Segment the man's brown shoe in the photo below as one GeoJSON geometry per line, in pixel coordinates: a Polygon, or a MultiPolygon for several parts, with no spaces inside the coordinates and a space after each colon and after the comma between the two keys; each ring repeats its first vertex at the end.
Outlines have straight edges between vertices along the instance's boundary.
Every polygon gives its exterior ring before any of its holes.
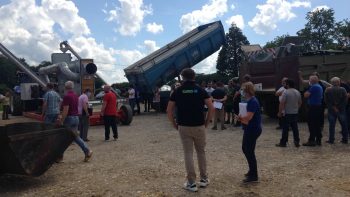
{"type": "Polygon", "coordinates": [[[91,158],[93,153],[92,151],[89,151],[89,153],[85,155],[85,157],[84,162],[88,162],[91,158]]]}

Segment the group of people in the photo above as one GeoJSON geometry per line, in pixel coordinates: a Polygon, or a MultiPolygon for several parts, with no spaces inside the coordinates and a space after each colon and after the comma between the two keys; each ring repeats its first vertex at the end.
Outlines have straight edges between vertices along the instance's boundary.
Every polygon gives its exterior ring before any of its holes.
{"type": "MultiPolygon", "coordinates": [[[[213,130],[217,130],[217,122],[220,121],[222,130],[226,129],[225,124],[234,124],[242,127],[244,131],[242,145],[242,150],[248,162],[249,170],[245,175],[244,183],[254,182],[258,180],[257,162],[255,155],[255,150],[256,142],[262,132],[261,119],[261,108],[258,100],[255,96],[255,86],[250,80],[250,75],[244,76],[240,86],[237,78],[231,79],[226,87],[222,82],[213,83],[202,83],[200,86],[195,83],[195,72],[189,68],[183,70],[181,74],[183,81],[182,85],[175,88],[170,97],[167,109],[167,116],[173,127],[178,130],[183,146],[187,179],[184,188],[193,192],[198,191],[198,187],[206,187],[209,183],[206,165],[206,157],[205,153],[206,139],[206,134],[205,130],[213,119],[214,123],[213,130]],[[199,183],[196,183],[196,175],[194,167],[193,154],[193,149],[196,150],[200,175],[199,183]],[[245,115],[240,115],[238,106],[240,102],[246,103],[246,111],[245,115]]],[[[300,73],[300,83],[307,86],[303,94],[303,96],[297,88],[294,80],[284,77],[282,80],[282,87],[276,91],[276,96],[279,96],[278,116],[280,119],[282,130],[282,136],[279,143],[275,146],[282,147],[287,147],[289,127],[293,130],[294,144],[296,147],[300,147],[300,141],[298,125],[299,115],[299,110],[304,99],[307,103],[307,122],[309,130],[309,138],[302,146],[322,146],[322,132],[324,125],[324,113],[326,108],[328,112],[329,130],[329,137],[326,142],[330,144],[335,144],[335,124],[338,119],[340,123],[342,137],[340,142],[344,144],[348,144],[349,134],[350,103],[348,102],[350,98],[350,87],[338,77],[333,77],[329,83],[319,79],[318,73],[311,74],[308,80],[303,80],[300,73]]]]}
{"type": "MultiPolygon", "coordinates": [[[[219,118],[222,124],[220,129],[224,129],[223,125],[224,119],[221,112],[225,109],[224,102],[228,99],[222,83],[216,83],[215,90],[211,90],[211,82],[206,89],[195,84],[195,73],[191,68],[186,68],[181,73],[183,81],[182,85],[176,88],[171,95],[167,108],[167,116],[173,127],[178,130],[183,147],[187,177],[187,181],[184,185],[185,189],[194,192],[198,191],[196,180],[196,176],[193,158],[193,149],[195,148],[198,160],[198,167],[200,172],[199,187],[204,187],[208,186],[209,182],[207,171],[206,154],[205,150],[206,142],[206,130],[215,112],[216,116],[221,113],[220,117],[215,117],[214,122],[219,118]],[[174,117],[174,111],[176,107],[176,120],[174,117]]],[[[258,101],[255,97],[255,89],[253,83],[246,80],[240,87],[239,93],[247,104],[247,113],[244,115],[234,115],[233,118],[241,123],[244,131],[243,137],[242,148],[244,154],[247,160],[249,166],[249,170],[245,175],[244,183],[254,182],[258,180],[257,161],[256,163],[255,150],[256,142],[262,131],[260,106],[258,101]]]]}
{"type": "Polygon", "coordinates": [[[140,104],[141,101],[144,105],[144,112],[150,112],[152,105],[154,109],[158,112],[160,109],[160,88],[158,87],[152,92],[147,91],[147,87],[145,85],[142,89],[137,86],[138,85],[130,84],[128,90],[126,91],[125,92],[124,96],[129,99],[128,100],[129,104],[133,112],[133,115],[141,113],[140,104]],[[136,106],[136,110],[135,112],[135,108],[136,106]]]}
{"type": "MultiPolygon", "coordinates": [[[[70,129],[74,137],[75,142],[82,150],[85,156],[84,161],[88,161],[91,157],[93,152],[91,151],[86,142],[88,142],[89,117],[90,115],[88,102],[91,95],[91,89],[85,89],[79,97],[74,91],[74,83],[68,80],[65,84],[65,94],[63,98],[55,91],[52,83],[48,83],[46,87],[46,92],[43,97],[43,101],[42,114],[44,122],[48,124],[55,124],[62,125],[70,129]]],[[[104,85],[104,92],[103,103],[100,114],[104,121],[105,131],[105,141],[110,140],[110,127],[112,129],[114,141],[118,139],[117,121],[116,117],[117,111],[117,96],[111,91],[111,87],[108,85],[104,85]]],[[[59,162],[63,159],[63,155],[56,161],[59,162]]]]}
{"type": "MultiPolygon", "coordinates": [[[[324,113],[327,108],[327,112],[329,124],[329,136],[326,143],[333,144],[335,143],[335,127],[337,119],[340,121],[342,138],[340,142],[347,145],[350,131],[348,125],[350,118],[350,103],[348,102],[350,98],[350,87],[338,77],[333,77],[330,81],[330,83],[319,79],[318,73],[314,73],[309,76],[309,80],[303,80],[300,72],[300,84],[306,84],[307,88],[303,95],[306,100],[307,98],[307,119],[309,134],[308,142],[302,144],[305,146],[322,146],[322,131],[324,127],[324,113]]],[[[300,147],[300,142],[298,124],[298,115],[299,109],[302,103],[302,97],[300,92],[295,89],[295,84],[292,79],[284,78],[282,80],[282,87],[276,92],[276,96],[279,96],[279,106],[278,117],[280,118],[282,127],[282,137],[280,141],[276,146],[283,147],[287,147],[289,127],[293,130],[294,144],[296,147],[300,147]]]]}

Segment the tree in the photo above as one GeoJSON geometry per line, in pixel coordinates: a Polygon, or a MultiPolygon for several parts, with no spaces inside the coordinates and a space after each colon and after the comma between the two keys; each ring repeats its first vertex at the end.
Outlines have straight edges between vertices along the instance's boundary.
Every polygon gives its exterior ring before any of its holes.
{"type": "MultiPolygon", "coordinates": [[[[0,76],[1,91],[3,91],[6,89],[11,89],[15,86],[17,82],[16,71],[18,70],[16,64],[13,63],[13,62],[6,58],[0,56],[0,71],[1,69],[0,76]]],[[[0,93],[4,93],[5,92],[0,92],[0,93]]]]}
{"type": "Polygon", "coordinates": [[[306,16],[307,23],[305,24],[305,28],[297,32],[298,36],[304,36],[306,39],[305,46],[307,50],[320,50],[325,49],[334,48],[333,39],[334,37],[335,27],[334,9],[327,9],[321,8],[323,9],[318,9],[312,12],[308,12],[306,16]]]}
{"type": "Polygon", "coordinates": [[[30,66],[30,69],[35,72],[38,72],[40,68],[48,66],[52,64],[50,61],[43,61],[37,66],[30,66]]]}
{"type": "Polygon", "coordinates": [[[218,56],[216,68],[217,68],[219,74],[225,77],[229,77],[230,78],[238,76],[239,67],[241,62],[243,58],[243,52],[241,48],[242,45],[249,45],[249,42],[246,37],[238,27],[234,24],[232,24],[230,28],[228,33],[226,33],[226,43],[225,43],[220,51],[218,56]]]}
{"type": "Polygon", "coordinates": [[[335,39],[337,42],[337,48],[341,49],[346,48],[350,48],[350,20],[348,19],[346,19],[342,21],[336,23],[335,28],[335,39]]]}
{"type": "Polygon", "coordinates": [[[263,48],[265,49],[268,48],[273,48],[281,46],[285,38],[289,36],[289,34],[285,34],[281,36],[277,36],[273,41],[267,42],[263,48]]]}
{"type": "Polygon", "coordinates": [[[231,78],[223,76],[218,73],[214,73],[210,74],[197,74],[195,80],[197,84],[201,84],[203,81],[207,83],[210,82],[216,82],[214,81],[218,82],[219,81],[224,83],[227,84],[227,83],[231,78]]]}

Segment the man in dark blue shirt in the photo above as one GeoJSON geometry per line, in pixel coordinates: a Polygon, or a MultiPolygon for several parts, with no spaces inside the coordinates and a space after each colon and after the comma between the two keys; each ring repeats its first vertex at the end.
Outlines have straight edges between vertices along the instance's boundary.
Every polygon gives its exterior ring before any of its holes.
{"type": "Polygon", "coordinates": [[[322,133],[322,125],[321,125],[323,117],[323,102],[322,104],[323,96],[323,90],[321,86],[318,84],[319,80],[317,76],[312,74],[309,78],[309,83],[310,81],[311,87],[304,93],[304,97],[308,99],[307,101],[308,107],[308,124],[310,135],[307,143],[304,143],[303,146],[312,146],[321,145],[322,133]]]}
{"type": "Polygon", "coordinates": [[[213,130],[217,130],[217,122],[219,118],[221,125],[221,130],[225,130],[227,128],[224,126],[225,114],[224,103],[227,99],[227,97],[224,88],[224,84],[220,82],[218,82],[216,83],[217,87],[211,94],[214,104],[215,109],[214,122],[213,130]]]}
{"type": "Polygon", "coordinates": [[[196,183],[196,176],[193,159],[193,145],[197,153],[198,163],[201,178],[199,184],[202,187],[206,187],[209,183],[206,168],[206,157],[205,153],[206,137],[206,133],[205,129],[210,122],[214,109],[211,99],[205,90],[195,84],[195,73],[191,68],[186,68],[181,73],[184,83],[171,94],[167,109],[167,115],[174,128],[178,130],[180,135],[183,146],[187,176],[187,182],[184,187],[188,190],[194,192],[198,191],[196,183]],[[207,118],[203,114],[205,104],[208,108],[207,118]],[[173,112],[176,105],[177,109],[176,121],[175,123],[173,112]]]}

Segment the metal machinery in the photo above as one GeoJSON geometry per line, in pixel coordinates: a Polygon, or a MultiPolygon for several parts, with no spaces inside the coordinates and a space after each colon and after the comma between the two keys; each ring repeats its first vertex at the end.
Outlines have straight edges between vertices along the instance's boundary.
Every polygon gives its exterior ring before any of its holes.
{"type": "MultiPolygon", "coordinates": [[[[38,74],[33,72],[5,47],[0,42],[0,52],[12,61],[33,80],[33,83],[21,83],[21,100],[23,101],[24,105],[25,116],[37,118],[42,118],[38,114],[27,112],[32,111],[38,108],[41,102],[37,102],[39,97],[40,85],[44,90],[47,83],[52,82],[57,84],[59,94],[63,97],[64,91],[64,83],[69,80],[75,83],[74,89],[76,93],[82,93],[82,91],[88,88],[94,93],[95,74],[96,76],[97,66],[93,63],[93,59],[84,59],[80,57],[68,43],[69,42],[65,41],[60,43],[60,49],[63,53],[53,53],[51,56],[52,65],[40,68],[38,74]],[[56,77],[53,79],[48,76],[54,73],[56,77]],[[72,59],[71,52],[76,58],[77,59],[73,60],[72,59]],[[71,53],[67,53],[69,50],[71,53]]],[[[117,117],[120,122],[127,125],[131,123],[132,119],[131,107],[122,103],[118,112],[117,117]]],[[[93,125],[94,125],[103,123],[99,115],[100,114],[96,113],[89,117],[93,125]]]]}
{"type": "MultiPolygon", "coordinates": [[[[159,49],[142,59],[124,69],[124,71],[129,82],[144,89],[143,91],[151,93],[155,90],[156,87],[160,87],[170,81],[177,77],[184,68],[192,67],[218,50],[225,42],[225,33],[222,25],[220,21],[215,22],[200,26],[187,33],[170,43],[159,49]]],[[[167,104],[167,97],[161,98],[161,106],[167,104]]]]}
{"type": "MultiPolygon", "coordinates": [[[[329,50],[306,52],[303,46],[303,38],[293,36],[295,37],[286,37],[282,45],[274,49],[263,49],[259,46],[255,45],[241,46],[244,52],[246,57],[240,68],[240,79],[246,74],[250,74],[253,84],[259,84],[257,95],[263,107],[264,112],[271,117],[276,117],[278,110],[278,97],[275,96],[276,89],[280,87],[282,77],[287,77],[294,80],[296,84],[296,88],[303,92],[306,87],[299,83],[299,75],[298,71],[301,71],[303,78],[307,80],[310,74],[316,71],[320,74],[320,78],[327,81],[336,76],[346,80],[350,79],[350,52],[343,51],[329,50]]],[[[301,119],[305,119],[306,105],[303,105],[300,110],[301,119]]]]}
{"type": "MultiPolygon", "coordinates": [[[[71,131],[64,127],[59,127],[36,122],[31,122],[27,123],[18,123],[3,125],[0,126],[0,174],[8,173],[11,174],[18,174],[32,176],[38,176],[44,173],[64,152],[74,139],[73,135],[71,131]]],[[[75,85],[75,93],[81,93],[84,89],[88,88],[94,91],[94,81],[97,68],[92,59],[83,59],[73,50],[67,41],[60,43],[60,48],[63,53],[56,53],[52,54],[51,59],[53,64],[39,69],[39,74],[34,73],[6,48],[0,42],[0,52],[12,61],[28,76],[32,79],[32,83],[21,83],[21,98],[25,106],[30,106],[32,110],[42,105],[38,102],[40,94],[40,90],[39,86],[44,89],[47,83],[52,82],[58,84],[58,91],[62,96],[64,93],[64,83],[69,80],[73,81],[75,85]],[[65,53],[68,51],[72,52],[77,59],[73,61],[70,53],[65,53]],[[55,74],[54,79],[49,76],[55,74]]],[[[117,115],[118,120],[124,124],[129,124],[132,120],[132,115],[130,106],[126,105],[121,105],[117,115]]],[[[89,117],[95,123],[103,123],[98,112],[89,117]]],[[[41,120],[41,115],[34,112],[24,112],[24,115],[41,120]]]]}
{"type": "Polygon", "coordinates": [[[32,176],[38,176],[44,173],[64,152],[73,140],[73,136],[70,130],[63,127],[56,127],[55,125],[51,125],[35,122],[29,123],[21,123],[9,124],[4,126],[0,126],[0,175],[4,173],[25,175],[32,176]]]}

